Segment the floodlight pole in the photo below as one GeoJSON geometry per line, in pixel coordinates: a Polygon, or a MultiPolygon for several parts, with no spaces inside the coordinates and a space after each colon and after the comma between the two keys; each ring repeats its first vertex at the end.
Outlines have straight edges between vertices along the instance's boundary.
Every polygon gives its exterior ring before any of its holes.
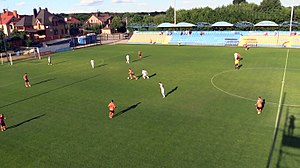
{"type": "Polygon", "coordinates": [[[176,24],[176,0],[174,0],[174,24],[176,24]]]}
{"type": "Polygon", "coordinates": [[[294,0],[292,1],[291,12],[290,22],[290,26],[289,31],[291,37],[292,25],[293,18],[294,8],[294,0]]]}

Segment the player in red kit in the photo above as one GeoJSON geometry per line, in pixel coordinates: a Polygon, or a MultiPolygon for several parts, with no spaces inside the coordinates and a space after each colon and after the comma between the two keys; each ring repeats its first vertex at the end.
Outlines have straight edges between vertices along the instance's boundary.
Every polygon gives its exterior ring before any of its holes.
{"type": "Polygon", "coordinates": [[[112,101],[108,104],[109,112],[109,118],[112,119],[114,114],[114,111],[116,107],[116,105],[115,105],[113,100],[110,100],[112,101]]]}
{"type": "Polygon", "coordinates": [[[27,74],[26,72],[23,76],[23,79],[25,83],[25,87],[31,87],[31,85],[28,78],[27,74]]]}

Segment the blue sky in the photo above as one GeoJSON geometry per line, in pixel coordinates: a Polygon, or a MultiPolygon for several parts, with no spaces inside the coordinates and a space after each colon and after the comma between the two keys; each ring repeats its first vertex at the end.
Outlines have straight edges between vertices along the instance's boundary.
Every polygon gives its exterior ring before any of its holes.
{"type": "MultiPolygon", "coordinates": [[[[174,5],[174,0],[0,0],[0,10],[6,8],[10,10],[17,10],[19,14],[32,14],[32,9],[41,7],[43,8],[47,7],[51,13],[78,13],[83,12],[87,13],[99,11],[104,12],[108,11],[111,12],[143,12],[162,11],[166,11],[169,7],[174,5]]],[[[178,9],[188,9],[195,8],[204,7],[208,6],[212,8],[215,8],[219,6],[231,4],[233,0],[176,0],[176,5],[178,9]]],[[[293,0],[281,0],[282,5],[287,6],[291,6],[293,0]]],[[[263,0],[247,0],[247,2],[252,3],[260,4],[263,0]]],[[[300,0],[294,0],[294,5],[300,5],[300,0]]]]}

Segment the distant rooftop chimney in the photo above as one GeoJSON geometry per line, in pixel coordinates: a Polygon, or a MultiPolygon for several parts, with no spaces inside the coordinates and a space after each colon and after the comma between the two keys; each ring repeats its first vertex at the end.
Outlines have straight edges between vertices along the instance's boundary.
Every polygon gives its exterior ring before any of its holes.
{"type": "Polygon", "coordinates": [[[38,17],[37,16],[37,9],[35,7],[33,10],[34,18],[38,17]]]}
{"type": "Polygon", "coordinates": [[[16,10],[13,10],[13,15],[15,18],[19,18],[19,17],[16,10]]]}

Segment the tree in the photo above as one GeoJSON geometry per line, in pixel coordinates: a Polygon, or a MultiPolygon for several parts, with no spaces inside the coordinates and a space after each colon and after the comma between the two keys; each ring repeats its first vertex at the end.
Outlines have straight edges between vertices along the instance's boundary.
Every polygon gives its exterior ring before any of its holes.
{"type": "Polygon", "coordinates": [[[5,46],[4,48],[5,41],[4,43],[5,38],[5,34],[0,30],[0,52],[4,51],[5,49],[4,50],[5,46]]]}
{"type": "Polygon", "coordinates": [[[123,25],[121,18],[118,16],[114,16],[112,20],[112,21],[111,25],[110,25],[113,30],[118,29],[120,29],[123,25]]]}
{"type": "Polygon", "coordinates": [[[166,19],[165,21],[168,22],[172,22],[170,23],[174,22],[174,8],[172,8],[171,5],[167,11],[166,12],[165,18],[166,16],[165,20],[166,19]]]}
{"type": "Polygon", "coordinates": [[[18,39],[22,40],[23,44],[23,46],[25,46],[29,47],[33,41],[31,39],[27,33],[23,31],[21,31],[13,30],[13,31],[9,36],[8,38],[13,39],[18,39]]]}
{"type": "Polygon", "coordinates": [[[280,0],[263,0],[260,5],[260,10],[266,12],[270,12],[275,10],[279,10],[283,8],[282,7],[280,0]]]}
{"type": "Polygon", "coordinates": [[[143,21],[143,16],[139,14],[134,14],[133,17],[130,18],[129,23],[137,23],[141,24],[143,21]]]}
{"type": "Polygon", "coordinates": [[[241,3],[247,3],[246,0],[233,0],[233,4],[236,5],[240,4],[241,3]]]}
{"type": "Polygon", "coordinates": [[[159,15],[154,16],[153,20],[154,24],[158,24],[157,25],[162,23],[165,22],[165,15],[161,14],[159,15]]]}

